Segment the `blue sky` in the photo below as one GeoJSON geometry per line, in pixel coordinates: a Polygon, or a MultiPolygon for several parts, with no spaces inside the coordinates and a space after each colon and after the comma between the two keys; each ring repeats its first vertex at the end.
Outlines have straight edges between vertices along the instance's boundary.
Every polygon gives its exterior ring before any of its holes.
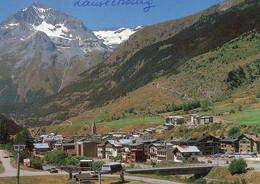
{"type": "MultiPolygon", "coordinates": [[[[124,5],[114,6],[120,1],[122,5],[124,1],[125,3],[129,0],[88,0],[86,1],[93,2],[102,2],[103,4],[101,7],[87,6],[74,6],[75,3],[79,2],[78,5],[81,5],[85,0],[37,0],[37,2],[40,2],[62,11],[69,15],[79,18],[83,22],[85,26],[93,30],[99,30],[104,28],[119,27],[134,27],[140,25],[150,25],[165,21],[179,18],[185,16],[193,14],[199,11],[207,8],[223,0],[130,0],[135,5],[124,5]],[[146,13],[144,8],[148,6],[147,3],[150,3],[150,6],[155,6],[150,8],[146,13]],[[115,1],[114,4],[111,3],[115,1]],[[145,4],[140,4],[142,2],[145,4]],[[107,2],[107,4],[103,3],[107,2]],[[138,5],[135,3],[139,3],[138,5]]],[[[29,6],[35,0],[0,0],[0,22],[4,21],[8,16],[10,16],[24,8],[29,6]]]]}

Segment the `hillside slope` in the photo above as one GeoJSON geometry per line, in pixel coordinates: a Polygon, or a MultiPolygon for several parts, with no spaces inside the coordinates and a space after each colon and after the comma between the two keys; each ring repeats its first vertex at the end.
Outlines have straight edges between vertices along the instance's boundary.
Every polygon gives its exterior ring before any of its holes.
{"type": "MultiPolygon", "coordinates": [[[[88,71],[81,74],[79,80],[67,87],[58,94],[47,99],[38,104],[23,104],[22,111],[19,106],[14,108],[11,106],[1,107],[1,111],[3,111],[10,115],[19,119],[21,123],[26,121],[30,125],[59,122],[66,119],[77,115],[83,112],[87,109],[98,107],[124,96],[128,93],[137,89],[157,78],[166,75],[175,75],[179,73],[178,68],[183,66],[188,60],[217,48],[246,32],[254,30],[257,32],[259,31],[259,12],[260,10],[258,1],[254,0],[248,0],[230,8],[225,11],[218,11],[208,16],[203,16],[199,21],[175,35],[167,39],[148,46],[136,52],[130,57],[119,63],[107,61],[88,71]],[[21,118],[21,114],[26,115],[21,118]]],[[[214,97],[221,96],[217,92],[214,97]]],[[[222,88],[225,90],[230,91],[230,88],[222,88]]],[[[208,97],[203,94],[202,98],[208,97]]]]}
{"type": "Polygon", "coordinates": [[[189,114],[196,113],[203,115],[210,115],[214,116],[214,121],[220,123],[226,123],[203,127],[185,127],[181,132],[179,127],[168,133],[160,136],[168,136],[172,133],[177,136],[190,135],[192,136],[201,134],[203,132],[211,133],[215,135],[226,135],[231,127],[239,127],[241,133],[260,131],[260,80],[259,76],[260,72],[260,34],[255,31],[250,31],[211,51],[188,60],[184,65],[178,68],[178,74],[161,77],[136,90],[129,93],[105,106],[83,112],[80,116],[73,117],[58,126],[50,126],[46,127],[46,132],[55,132],[69,135],[79,135],[91,132],[91,125],[94,120],[96,122],[98,133],[105,133],[119,130],[126,131],[141,130],[151,126],[155,127],[162,126],[165,117],[169,115],[181,115],[185,117],[185,122],[190,120],[189,114]],[[209,99],[210,105],[206,111],[200,108],[192,109],[188,111],[179,110],[175,111],[171,111],[169,107],[173,104],[187,103],[198,98],[202,102],[209,99]],[[227,78],[234,79],[232,82],[227,78]],[[238,73],[242,73],[239,77],[238,73]]]}

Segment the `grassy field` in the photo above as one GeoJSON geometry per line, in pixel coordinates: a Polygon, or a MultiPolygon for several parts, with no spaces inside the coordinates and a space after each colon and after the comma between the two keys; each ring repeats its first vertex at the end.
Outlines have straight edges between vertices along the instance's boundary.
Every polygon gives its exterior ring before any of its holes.
{"type": "Polygon", "coordinates": [[[141,117],[129,118],[115,121],[100,123],[99,123],[96,125],[108,126],[116,130],[127,127],[136,125],[140,125],[141,126],[145,124],[146,125],[152,126],[159,125],[163,124],[164,120],[164,118],[160,117],[152,117],[145,116],[141,117]]]}
{"type": "MultiPolygon", "coordinates": [[[[20,183],[27,184],[35,184],[33,183],[42,184],[47,184],[45,183],[52,184],[70,184],[71,182],[72,181],[68,180],[68,176],[64,176],[55,175],[51,176],[36,176],[24,177],[20,177],[20,183]]],[[[107,177],[102,177],[102,184],[112,184],[121,183],[119,177],[111,177],[113,178],[107,177]]],[[[0,179],[0,184],[14,184],[16,181],[16,177],[6,177],[0,179]]],[[[136,181],[126,180],[126,183],[136,184],[140,183],[140,181],[136,181]]],[[[97,180],[90,183],[91,184],[98,184],[98,182],[97,180]]],[[[149,184],[150,183],[144,182],[141,183],[145,184],[149,184]]]]}
{"type": "MultiPolygon", "coordinates": [[[[68,176],[60,176],[54,175],[56,176],[40,176],[20,177],[20,183],[24,183],[28,184],[32,183],[43,184],[47,183],[50,184],[64,184],[69,183],[67,179],[68,179],[68,176]]],[[[0,179],[0,184],[12,184],[16,182],[16,177],[5,177],[0,179]]]]}
{"type": "Polygon", "coordinates": [[[238,112],[234,114],[230,115],[229,115],[226,117],[224,117],[228,120],[234,122],[232,123],[246,124],[250,125],[251,124],[260,124],[260,108],[254,108],[252,109],[248,109],[243,112],[238,112]]]}
{"type": "Polygon", "coordinates": [[[222,180],[223,181],[233,182],[237,181],[241,182],[243,178],[246,182],[248,184],[255,184],[259,183],[260,177],[260,172],[254,171],[248,171],[247,173],[241,174],[231,175],[227,168],[221,167],[214,167],[210,172],[206,177],[206,178],[222,180]]]}

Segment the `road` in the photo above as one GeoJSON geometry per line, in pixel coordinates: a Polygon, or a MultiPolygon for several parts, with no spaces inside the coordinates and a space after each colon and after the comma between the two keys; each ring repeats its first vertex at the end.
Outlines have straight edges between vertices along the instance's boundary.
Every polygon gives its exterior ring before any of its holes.
{"type": "MultiPolygon", "coordinates": [[[[10,158],[3,158],[3,155],[4,151],[2,150],[0,150],[0,157],[3,165],[5,169],[5,171],[4,172],[0,174],[0,177],[8,177],[17,176],[17,169],[13,167],[10,163],[10,158]]],[[[30,176],[47,175],[52,175],[51,173],[44,171],[34,171],[20,170],[20,176],[30,176]]]]}
{"type": "MultiPolygon", "coordinates": [[[[5,168],[5,170],[4,172],[0,174],[0,177],[12,177],[17,176],[17,169],[13,167],[12,166],[10,163],[10,158],[3,158],[3,155],[4,151],[2,150],[0,150],[0,156],[2,163],[5,168]]],[[[59,171],[59,173],[57,173],[53,174],[46,171],[36,171],[20,170],[20,176],[38,176],[55,175],[59,175],[64,174],[69,175],[64,171],[59,171]]],[[[125,179],[129,179],[139,181],[143,181],[151,183],[170,184],[180,184],[182,183],[173,182],[162,180],[148,178],[142,177],[129,176],[125,176],[125,179]]],[[[110,177],[119,177],[116,175],[105,175],[103,176],[110,177]]]]}

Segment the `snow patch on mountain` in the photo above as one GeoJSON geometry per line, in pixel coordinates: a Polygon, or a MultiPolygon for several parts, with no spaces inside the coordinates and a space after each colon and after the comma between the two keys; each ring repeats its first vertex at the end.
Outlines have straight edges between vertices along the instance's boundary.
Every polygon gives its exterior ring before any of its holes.
{"type": "Polygon", "coordinates": [[[0,28],[2,29],[12,29],[16,28],[19,24],[20,23],[12,23],[5,25],[0,28]]]}
{"type": "Polygon", "coordinates": [[[124,27],[116,29],[107,30],[93,31],[96,36],[100,39],[104,40],[104,44],[112,48],[114,48],[123,42],[129,39],[130,36],[141,29],[143,28],[140,26],[138,26],[134,28],[124,28],[124,27]]]}
{"type": "Polygon", "coordinates": [[[33,26],[36,31],[41,31],[48,35],[50,37],[58,37],[66,39],[68,39],[68,37],[63,33],[66,33],[70,31],[68,28],[63,25],[65,24],[56,24],[55,26],[51,24],[46,23],[48,22],[43,21],[40,25],[36,26],[33,26]]]}

